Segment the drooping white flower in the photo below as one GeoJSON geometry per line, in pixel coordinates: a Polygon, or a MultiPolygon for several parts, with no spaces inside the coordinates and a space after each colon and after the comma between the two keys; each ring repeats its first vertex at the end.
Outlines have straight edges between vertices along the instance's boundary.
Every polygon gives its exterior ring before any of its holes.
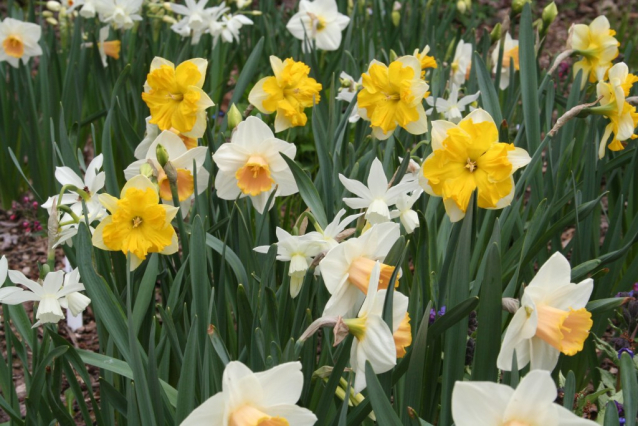
{"type": "MultiPolygon", "coordinates": [[[[108,66],[107,55],[115,59],[119,59],[119,57],[121,46],[121,40],[106,41],[109,36],[110,28],[108,25],[100,29],[98,45],[98,49],[102,63],[105,68],[108,66]]],[[[93,43],[87,43],[87,45],[91,45],[93,43]]]]}
{"type": "MultiPolygon", "coordinates": [[[[277,260],[286,262],[290,262],[288,274],[290,278],[290,293],[292,298],[297,297],[301,288],[306,272],[310,266],[314,257],[321,253],[325,248],[325,244],[317,239],[314,233],[297,236],[293,236],[278,226],[276,229],[277,240],[277,260]]],[[[260,246],[253,249],[260,253],[267,253],[271,246],[260,246]]]]}
{"type": "MultiPolygon", "coordinates": [[[[347,316],[361,301],[367,292],[371,273],[376,261],[383,261],[391,248],[400,235],[400,225],[392,222],[386,222],[372,227],[359,237],[349,239],[330,250],[320,264],[322,276],[327,289],[332,296],[326,304],[323,316],[347,316]]],[[[383,289],[387,287],[395,267],[382,263],[381,267],[379,288],[383,289]]]]}
{"type": "Polygon", "coordinates": [[[201,31],[205,29],[207,24],[207,18],[205,10],[208,0],[201,0],[197,1],[193,0],[185,0],[185,5],[170,3],[170,7],[172,11],[184,17],[177,23],[173,25],[173,27],[186,28],[188,32],[193,31],[201,31]]]}
{"type": "Polygon", "coordinates": [[[349,118],[349,122],[353,123],[357,122],[360,118],[358,106],[355,98],[358,91],[361,87],[361,78],[356,82],[353,77],[348,74],[342,71],[340,75],[341,86],[338,90],[338,95],[337,93],[336,99],[351,103],[355,100],[355,105],[353,106],[352,111],[349,118]]]}
{"type": "Polygon", "coordinates": [[[549,373],[545,371],[534,370],[527,374],[521,381],[515,390],[506,385],[489,382],[468,382],[457,381],[452,392],[452,415],[454,422],[457,426],[522,426],[541,425],[564,426],[595,426],[595,422],[580,417],[560,405],[554,403],[557,396],[557,389],[549,373]]]}
{"type": "Polygon", "coordinates": [[[29,279],[20,271],[9,271],[9,278],[15,284],[24,285],[28,289],[13,293],[4,298],[3,303],[12,304],[19,304],[28,301],[38,301],[39,305],[36,314],[37,321],[32,327],[47,323],[55,323],[64,318],[62,307],[70,309],[75,316],[83,311],[90,303],[90,299],[79,292],[85,289],[83,284],[79,282],[80,278],[77,268],[66,276],[62,270],[48,273],[41,284],[29,279]]]}
{"type": "Polygon", "coordinates": [[[351,215],[342,220],[341,219],[346,212],[346,209],[341,209],[336,215],[332,222],[327,225],[325,229],[316,229],[318,231],[307,234],[319,241],[324,243],[325,245],[324,249],[327,251],[339,245],[339,241],[336,240],[340,237],[339,236],[351,222],[361,216],[363,213],[351,215]]]}
{"type": "Polygon", "coordinates": [[[139,14],[143,0],[94,0],[96,8],[99,12],[99,18],[101,22],[112,24],[115,29],[122,29],[126,30],[132,28],[135,21],[141,21],[143,17],[139,14]]]}
{"type": "Polygon", "coordinates": [[[0,62],[6,61],[15,68],[18,68],[20,60],[25,66],[31,57],[42,55],[42,50],[39,44],[42,29],[39,25],[10,18],[5,18],[0,24],[0,62]]]}
{"type": "Polygon", "coordinates": [[[400,194],[406,190],[406,183],[400,183],[388,189],[388,182],[381,161],[376,157],[372,163],[367,181],[367,187],[357,180],[347,178],[339,173],[339,178],[345,188],[357,196],[357,198],[344,198],[344,203],[354,209],[367,209],[365,216],[366,220],[372,224],[376,224],[389,221],[391,218],[389,207],[393,206],[400,194]]]}
{"type": "Polygon", "coordinates": [[[563,255],[557,252],[541,267],[529,286],[525,288],[520,307],[514,315],[506,331],[497,362],[498,368],[511,371],[514,351],[516,351],[517,365],[520,370],[531,362],[531,369],[554,370],[561,352],[567,355],[574,355],[581,350],[592,325],[591,314],[585,308],[593,290],[593,281],[590,277],[579,284],[571,283],[571,266],[563,255]]]}
{"type": "Polygon", "coordinates": [[[431,115],[435,107],[437,112],[442,113],[446,119],[454,123],[458,123],[463,118],[463,113],[468,105],[471,112],[476,109],[470,105],[479,98],[481,92],[478,92],[472,95],[467,95],[458,101],[459,89],[457,85],[453,84],[449,95],[449,99],[429,97],[425,101],[432,107],[425,112],[429,115],[431,115]]]}
{"type": "Polygon", "coordinates": [[[471,66],[472,56],[472,47],[471,43],[466,43],[462,40],[460,40],[456,47],[455,54],[451,66],[451,80],[454,85],[461,86],[468,79],[471,66]]]}
{"type": "Polygon", "coordinates": [[[410,234],[419,226],[418,214],[411,208],[421,195],[422,190],[418,190],[409,195],[406,193],[402,193],[397,200],[396,205],[398,209],[391,212],[391,218],[399,218],[407,233],[410,234]]]}
{"type": "Polygon", "coordinates": [[[284,154],[293,160],[296,154],[296,146],[292,144],[276,138],[270,128],[261,120],[255,117],[249,117],[239,124],[232,136],[231,142],[222,144],[220,148],[213,154],[213,160],[219,169],[215,182],[218,197],[227,200],[234,200],[239,196],[244,197],[249,196],[259,214],[273,206],[265,206],[272,192],[276,189],[276,196],[287,196],[298,192],[298,188],[293,175],[287,164],[280,154],[284,154]]]}
{"type": "Polygon", "coordinates": [[[226,15],[222,16],[219,30],[213,34],[213,43],[216,44],[220,36],[225,42],[230,43],[234,41],[239,42],[239,32],[244,25],[253,25],[253,21],[245,16],[240,14],[236,14],[231,16],[226,15]]]}
{"type": "Polygon", "coordinates": [[[337,50],[341,44],[342,36],[342,31],[346,28],[350,21],[349,17],[338,12],[336,0],[301,0],[299,4],[299,10],[296,14],[292,16],[286,27],[292,34],[296,38],[302,41],[302,50],[305,52],[311,50],[313,46],[313,41],[317,49],[329,51],[337,50]]]}
{"type": "Polygon", "coordinates": [[[222,391],[207,400],[197,408],[182,422],[180,426],[208,426],[212,425],[221,426],[266,425],[279,426],[290,425],[299,426],[311,426],[317,421],[317,417],[309,410],[295,405],[301,395],[303,384],[303,376],[300,362],[293,362],[285,363],[260,373],[254,373],[247,367],[239,361],[232,361],[227,364],[222,377],[222,391]]]}
{"type": "MultiPolygon", "coordinates": [[[[501,90],[505,90],[509,85],[511,76],[510,73],[510,67],[512,63],[515,71],[519,70],[519,44],[518,40],[514,40],[509,33],[506,33],[503,52],[503,58],[501,66],[500,82],[499,86],[501,90]]],[[[499,39],[492,54],[493,72],[496,73],[499,66],[498,61],[500,46],[500,41],[499,39]]]]}

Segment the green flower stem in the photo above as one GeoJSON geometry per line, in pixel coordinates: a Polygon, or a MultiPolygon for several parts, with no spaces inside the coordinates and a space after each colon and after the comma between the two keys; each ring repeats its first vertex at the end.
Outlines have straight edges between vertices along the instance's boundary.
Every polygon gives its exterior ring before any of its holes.
{"type": "Polygon", "coordinates": [[[177,181],[177,173],[170,161],[163,167],[169,181],[174,206],[178,207],[177,218],[182,248],[183,258],[188,257],[189,251],[189,245],[184,220],[179,201],[177,181]]]}

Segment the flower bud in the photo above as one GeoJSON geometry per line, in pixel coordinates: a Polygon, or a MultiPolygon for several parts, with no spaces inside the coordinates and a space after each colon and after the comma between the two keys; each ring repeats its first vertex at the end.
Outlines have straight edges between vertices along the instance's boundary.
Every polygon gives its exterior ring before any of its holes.
{"type": "Polygon", "coordinates": [[[401,18],[401,14],[400,13],[398,10],[393,10],[391,16],[392,22],[395,27],[398,27],[400,23],[401,18]]]}
{"type": "Polygon", "coordinates": [[[501,38],[502,34],[502,27],[501,23],[497,23],[494,27],[490,34],[491,42],[493,44],[497,42],[501,38]]]}
{"type": "Polygon", "coordinates": [[[392,49],[391,49],[389,54],[389,58],[390,62],[397,60],[398,56],[396,52],[392,49]]]}
{"type": "Polygon", "coordinates": [[[51,11],[56,12],[60,11],[61,7],[61,4],[57,1],[51,0],[46,2],[46,8],[50,10],[51,11]]]}
{"type": "Polygon", "coordinates": [[[177,22],[176,19],[168,15],[164,15],[162,18],[163,22],[170,24],[174,24],[177,22]]]}
{"type": "Polygon", "coordinates": [[[167,11],[172,11],[172,7],[170,2],[165,2],[164,1],[163,6],[167,11]]]}
{"type": "Polygon", "coordinates": [[[164,167],[164,171],[166,174],[168,180],[171,185],[177,185],[178,179],[177,171],[174,167],[170,161],[169,160],[164,167]]]}
{"type": "Polygon", "coordinates": [[[558,10],[556,5],[555,2],[552,2],[543,9],[542,16],[542,20],[545,28],[549,27],[553,21],[554,21],[558,14],[558,10]]]}
{"type": "Polygon", "coordinates": [[[165,167],[169,160],[169,155],[166,149],[160,144],[158,144],[156,148],[156,157],[158,161],[162,168],[166,168],[165,167]]]}
{"type": "Polygon", "coordinates": [[[461,14],[465,14],[465,13],[467,10],[467,5],[464,0],[459,0],[456,5],[457,9],[461,14]]]}
{"type": "Polygon", "coordinates": [[[57,26],[58,25],[58,21],[54,18],[52,17],[48,17],[50,18],[46,18],[46,22],[53,26],[57,26]]]}
{"type": "Polygon", "coordinates": [[[511,9],[513,14],[518,14],[522,12],[523,8],[526,3],[530,3],[531,5],[531,0],[513,0],[512,3],[511,9]]]}
{"type": "Polygon", "coordinates": [[[231,130],[237,127],[242,121],[242,115],[240,111],[235,104],[232,104],[228,112],[228,126],[231,130]]]}
{"type": "Polygon", "coordinates": [[[53,12],[52,12],[48,10],[42,12],[42,16],[45,18],[48,18],[53,17],[53,12]]]}

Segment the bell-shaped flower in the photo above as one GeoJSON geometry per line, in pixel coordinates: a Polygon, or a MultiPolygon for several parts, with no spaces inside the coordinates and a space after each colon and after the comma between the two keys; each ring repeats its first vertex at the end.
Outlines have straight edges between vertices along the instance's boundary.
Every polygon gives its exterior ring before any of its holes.
{"type": "Polygon", "coordinates": [[[581,87],[583,87],[588,80],[593,83],[604,80],[607,72],[612,65],[612,61],[619,55],[619,41],[613,36],[617,33],[610,28],[610,24],[607,18],[603,14],[592,21],[590,25],[582,24],[575,24],[569,29],[568,48],[574,50],[576,54],[581,55],[582,59],[573,65],[573,75],[576,76],[581,69],[582,71],[581,87]]]}
{"type": "Polygon", "coordinates": [[[476,109],[470,105],[477,100],[480,95],[480,91],[472,95],[466,95],[460,100],[458,99],[459,91],[459,87],[453,84],[450,91],[449,99],[429,97],[426,100],[427,104],[432,107],[425,112],[430,116],[436,107],[437,112],[442,113],[445,119],[457,124],[462,118],[466,108],[469,106],[470,111],[476,109]]]}
{"type": "Polygon", "coordinates": [[[339,49],[342,39],[342,32],[348,25],[351,19],[347,16],[339,13],[336,0],[301,0],[299,3],[299,11],[291,17],[286,27],[292,34],[296,38],[302,41],[302,51],[306,52],[311,50],[314,44],[318,50],[333,51],[339,49]]]}
{"type": "Polygon", "coordinates": [[[295,405],[301,395],[303,387],[303,376],[300,362],[293,362],[285,363],[263,372],[255,373],[239,361],[231,361],[225,367],[222,378],[222,391],[207,400],[198,407],[182,422],[180,426],[251,426],[255,425],[270,426],[312,426],[317,421],[317,417],[309,410],[295,405]]]}
{"type": "Polygon", "coordinates": [[[344,187],[358,197],[356,198],[344,198],[344,203],[354,209],[366,209],[365,219],[372,224],[376,224],[389,221],[391,218],[389,207],[393,206],[401,194],[406,191],[407,183],[402,182],[388,189],[388,182],[381,161],[376,157],[372,163],[367,181],[367,186],[356,180],[347,178],[339,173],[339,178],[344,187]]]}
{"type": "Polygon", "coordinates": [[[153,176],[157,182],[159,190],[159,195],[163,202],[173,205],[173,199],[169,179],[164,169],[157,158],[157,148],[160,144],[166,151],[170,162],[177,174],[177,189],[180,206],[184,215],[188,213],[191,201],[195,195],[199,195],[208,188],[209,172],[203,167],[208,151],[208,147],[198,147],[188,150],[180,137],[171,131],[163,131],[149,147],[145,159],[135,161],[124,170],[125,179],[129,180],[141,173],[141,169],[144,164],[153,164],[153,176]],[[197,182],[194,181],[197,174],[197,182]]]}
{"type": "Polygon", "coordinates": [[[472,44],[464,42],[463,40],[460,40],[456,47],[454,58],[450,66],[451,68],[451,77],[450,77],[452,84],[460,87],[465,81],[469,79],[469,74],[471,69],[472,53],[472,44]]]}
{"type": "Polygon", "coordinates": [[[636,111],[636,107],[628,103],[626,99],[632,87],[638,80],[637,76],[629,73],[627,65],[621,62],[610,68],[608,74],[609,78],[609,82],[600,81],[597,86],[597,94],[600,99],[600,106],[589,110],[607,116],[611,122],[606,127],[599,146],[599,158],[603,158],[606,152],[605,146],[613,132],[613,137],[612,141],[609,145],[609,149],[613,151],[618,151],[626,149],[622,142],[632,139],[638,138],[634,131],[638,123],[638,114],[636,111]]]}
{"type": "MultiPolygon", "coordinates": [[[[277,226],[276,235],[278,240],[277,245],[277,260],[286,262],[290,262],[288,273],[290,280],[290,293],[292,298],[297,297],[301,288],[306,272],[310,266],[314,257],[323,251],[326,245],[311,234],[307,234],[299,236],[294,236],[277,226]]],[[[257,252],[266,254],[271,246],[259,246],[254,249],[257,252]]]]}
{"type": "Polygon", "coordinates": [[[508,371],[512,369],[512,361],[515,350],[517,359],[517,365],[520,369],[531,363],[531,370],[540,369],[550,371],[556,366],[560,352],[570,356],[582,350],[592,325],[591,314],[585,307],[593,290],[593,279],[587,279],[578,284],[571,283],[571,266],[563,255],[557,252],[542,266],[523,294],[520,307],[514,315],[506,331],[497,362],[498,368],[508,371]]]}
{"type": "Polygon", "coordinates": [[[42,55],[42,50],[39,44],[41,36],[42,29],[40,25],[6,17],[0,24],[0,62],[6,61],[15,68],[18,68],[21,60],[25,66],[31,57],[42,55]]]}
{"type": "Polygon", "coordinates": [[[309,77],[310,68],[302,62],[295,61],[291,58],[286,59],[282,62],[278,57],[270,56],[270,62],[275,76],[265,77],[258,81],[249,94],[249,102],[264,114],[270,114],[276,112],[275,125],[275,132],[278,133],[291,127],[305,126],[308,118],[303,110],[319,103],[322,86],[313,78],[309,77]]]}
{"type": "Polygon", "coordinates": [[[348,74],[344,72],[341,72],[340,77],[341,86],[338,90],[338,93],[336,97],[337,100],[341,100],[350,103],[354,100],[355,104],[352,109],[349,119],[348,119],[350,123],[356,123],[360,118],[358,111],[358,106],[355,98],[357,93],[361,87],[361,78],[356,82],[353,77],[348,74]]]}
{"type": "Polygon", "coordinates": [[[139,13],[142,6],[143,0],[94,0],[96,9],[99,13],[99,18],[102,23],[110,23],[116,29],[131,29],[134,25],[135,21],[141,21],[142,17],[139,13]]]}
{"type": "Polygon", "coordinates": [[[79,292],[85,289],[83,284],[79,282],[80,278],[77,268],[70,273],[66,274],[62,271],[49,272],[42,283],[36,282],[29,279],[20,271],[9,271],[9,278],[15,284],[22,284],[28,289],[11,293],[1,301],[7,304],[18,304],[28,301],[39,301],[36,317],[37,321],[32,327],[47,323],[56,323],[65,317],[61,308],[70,309],[75,316],[81,313],[90,304],[90,299],[79,292]]]}
{"type": "Polygon", "coordinates": [[[412,208],[414,204],[418,199],[421,196],[422,190],[417,190],[410,195],[406,192],[400,194],[396,202],[397,210],[393,210],[391,213],[391,218],[399,218],[401,223],[405,229],[407,234],[411,234],[419,225],[418,215],[412,208]]]}
{"type": "Polygon", "coordinates": [[[528,373],[520,382],[515,390],[506,385],[489,382],[456,381],[452,393],[452,416],[456,426],[524,426],[541,425],[564,426],[594,426],[598,423],[580,417],[562,406],[555,403],[557,396],[556,386],[548,372],[535,370],[528,373]]]}
{"type": "MultiPolygon", "coordinates": [[[[393,245],[400,236],[400,227],[398,223],[388,222],[373,226],[358,238],[350,238],[329,251],[321,262],[321,274],[327,289],[331,295],[324,309],[323,316],[347,316],[363,298],[368,291],[368,286],[372,270],[376,261],[383,261],[393,245]]],[[[383,289],[387,288],[395,267],[390,265],[381,264],[378,288],[383,289]]]]}
{"type": "Polygon", "coordinates": [[[206,109],[214,105],[211,99],[202,89],[205,78],[208,61],[200,58],[188,60],[175,67],[173,63],[156,56],[151,63],[150,72],[147,77],[145,88],[142,98],[150,109],[151,117],[150,123],[157,124],[160,130],[169,130],[173,128],[186,136],[196,138],[202,137],[206,128],[206,109]]]}
{"type": "Polygon", "coordinates": [[[456,124],[446,121],[433,121],[432,126],[432,144],[433,152],[427,157],[422,166],[423,178],[420,183],[428,194],[442,197],[446,211],[452,222],[457,222],[464,217],[473,192],[478,189],[478,207],[488,209],[501,209],[511,204],[515,189],[513,173],[529,163],[531,159],[526,151],[511,144],[498,142],[498,130],[491,116],[485,110],[477,109],[456,124]]]}
{"type": "Polygon", "coordinates": [[[293,175],[286,162],[280,154],[284,154],[293,160],[297,152],[295,145],[276,138],[268,126],[257,117],[249,117],[237,126],[232,136],[231,142],[222,144],[218,150],[213,154],[213,160],[219,169],[215,182],[218,197],[227,200],[234,200],[239,196],[244,197],[249,196],[256,210],[261,214],[265,209],[269,210],[273,205],[266,206],[268,199],[274,190],[277,196],[287,196],[298,192],[298,188],[293,175]]]}
{"type": "Polygon", "coordinates": [[[160,204],[156,186],[146,177],[142,175],[137,175],[128,181],[122,189],[119,199],[108,194],[100,194],[99,200],[111,214],[102,220],[93,234],[92,241],[94,246],[106,251],[121,251],[126,255],[130,255],[130,267],[133,271],[139,266],[149,253],[174,254],[178,249],[178,240],[174,229],[170,223],[177,213],[178,208],[165,204],[160,204]]]}
{"type": "Polygon", "coordinates": [[[427,117],[421,101],[427,96],[429,85],[421,78],[421,65],[418,59],[413,56],[403,56],[394,61],[388,66],[374,59],[370,64],[367,72],[362,75],[362,89],[359,93],[357,98],[360,116],[370,123],[374,137],[380,140],[388,139],[397,127],[401,127],[411,134],[420,135],[427,132],[427,117]]]}
{"type": "MultiPolygon", "coordinates": [[[[519,44],[518,40],[514,40],[508,32],[506,35],[503,50],[503,57],[501,65],[500,83],[499,86],[501,90],[505,90],[509,85],[511,77],[510,67],[513,62],[514,71],[518,71],[520,67],[519,58],[519,44]]],[[[501,39],[496,44],[495,48],[492,53],[493,72],[496,73],[499,66],[498,61],[501,39]]]]}

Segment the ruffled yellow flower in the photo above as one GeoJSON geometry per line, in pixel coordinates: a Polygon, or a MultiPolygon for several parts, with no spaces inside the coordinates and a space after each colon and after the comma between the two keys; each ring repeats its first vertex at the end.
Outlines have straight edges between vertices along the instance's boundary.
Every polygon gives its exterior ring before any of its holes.
{"type": "Polygon", "coordinates": [[[357,99],[359,110],[359,115],[365,120],[370,121],[374,136],[378,139],[383,140],[389,138],[397,127],[401,127],[412,134],[419,135],[427,132],[427,117],[421,101],[426,97],[429,86],[421,77],[421,64],[415,56],[404,56],[394,61],[388,66],[375,60],[371,62],[367,72],[362,75],[362,89],[359,93],[357,99]]]}
{"type": "Polygon", "coordinates": [[[171,222],[177,212],[178,208],[159,203],[157,189],[149,179],[142,175],[138,175],[127,182],[123,188],[119,199],[107,194],[99,194],[99,200],[111,214],[102,220],[94,232],[92,240],[94,246],[109,251],[121,251],[125,254],[131,254],[131,270],[137,268],[149,253],[171,254],[176,252],[178,248],[177,236],[171,222]]]}
{"type": "Polygon", "coordinates": [[[509,205],[513,199],[515,186],[512,175],[519,168],[528,164],[531,159],[526,151],[511,144],[498,142],[498,131],[492,118],[485,110],[478,109],[471,113],[457,124],[445,121],[433,121],[433,152],[423,163],[421,184],[426,192],[432,195],[443,197],[445,208],[452,222],[461,220],[467,210],[472,193],[478,189],[478,206],[487,209],[500,209],[509,205]]]}
{"type": "Polygon", "coordinates": [[[629,95],[632,85],[638,82],[638,76],[629,73],[627,65],[621,62],[611,67],[608,73],[609,77],[609,82],[599,82],[597,86],[597,91],[598,97],[602,97],[600,103],[601,107],[592,108],[591,112],[602,114],[606,116],[610,119],[610,123],[607,125],[599,146],[599,158],[603,158],[605,154],[605,145],[609,138],[613,132],[613,137],[612,141],[609,145],[609,149],[613,151],[625,150],[625,147],[622,142],[631,139],[637,139],[638,135],[634,134],[634,130],[638,125],[638,114],[636,111],[636,107],[626,102],[625,98],[629,95]]]}
{"type": "Polygon", "coordinates": [[[310,68],[302,62],[294,61],[291,57],[282,61],[277,57],[271,55],[270,60],[274,75],[262,79],[254,86],[249,95],[249,102],[261,112],[265,114],[277,113],[275,121],[275,132],[280,132],[291,127],[305,126],[307,119],[304,110],[319,102],[322,85],[309,76],[310,68]]]}
{"type": "Polygon", "coordinates": [[[162,130],[175,129],[186,136],[196,138],[203,136],[206,126],[206,109],[214,105],[208,95],[201,89],[204,83],[207,61],[199,58],[189,60],[182,63],[175,68],[174,64],[162,58],[155,57],[151,64],[151,68],[142,97],[151,111],[150,123],[155,124],[162,130]]]}
{"type": "Polygon", "coordinates": [[[619,52],[618,48],[619,43],[615,37],[615,31],[611,29],[609,22],[605,16],[599,16],[588,26],[584,24],[573,25],[570,29],[570,33],[568,41],[568,47],[574,50],[577,54],[582,55],[582,59],[574,64],[573,71],[575,77],[579,70],[583,70],[582,85],[583,87],[588,78],[591,83],[604,80],[607,72],[611,66],[611,62],[618,56],[619,52]]]}
{"type": "Polygon", "coordinates": [[[420,52],[419,49],[415,49],[413,56],[415,56],[420,63],[421,69],[421,78],[425,78],[425,70],[429,68],[437,68],[437,62],[433,56],[429,56],[426,54],[430,52],[430,48],[427,44],[420,52]]]}

